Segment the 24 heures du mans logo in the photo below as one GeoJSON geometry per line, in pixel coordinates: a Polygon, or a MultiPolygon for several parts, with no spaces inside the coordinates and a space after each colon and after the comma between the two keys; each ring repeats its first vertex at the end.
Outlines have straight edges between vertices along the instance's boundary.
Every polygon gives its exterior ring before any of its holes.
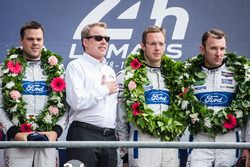
{"type": "MultiPolygon", "coordinates": [[[[169,35],[173,35],[171,36],[172,41],[179,41],[184,39],[188,24],[189,20],[189,16],[186,10],[182,8],[178,7],[168,7],[168,0],[155,0],[153,3],[152,10],[146,11],[151,13],[149,19],[155,20],[154,25],[161,26],[166,17],[171,16],[175,16],[176,18],[175,26],[173,32],[168,32],[169,35]]],[[[118,70],[123,69],[123,62],[129,53],[128,52],[129,47],[132,48],[132,53],[136,51],[139,47],[139,44],[130,47],[130,43],[125,43],[121,46],[116,46],[115,42],[116,40],[125,41],[131,41],[134,30],[133,28],[125,28],[108,28],[107,30],[108,34],[111,38],[114,43],[110,43],[108,51],[106,57],[108,61],[110,58],[109,65],[118,70]],[[117,63],[113,60],[117,60],[122,58],[122,62],[117,63]]],[[[122,0],[104,0],[90,12],[83,19],[78,26],[73,36],[73,40],[81,40],[81,29],[86,25],[93,22],[102,21],[107,22],[101,19],[106,15],[111,12],[122,0]]],[[[147,3],[141,0],[136,2],[131,6],[130,6],[117,17],[117,19],[137,19],[139,8],[142,3],[147,3]]],[[[182,44],[176,43],[168,43],[167,46],[166,51],[169,56],[173,58],[180,58],[182,55],[182,44]]],[[[76,43],[73,43],[70,51],[69,58],[76,58],[82,55],[76,54],[76,48],[79,47],[76,43]]]]}

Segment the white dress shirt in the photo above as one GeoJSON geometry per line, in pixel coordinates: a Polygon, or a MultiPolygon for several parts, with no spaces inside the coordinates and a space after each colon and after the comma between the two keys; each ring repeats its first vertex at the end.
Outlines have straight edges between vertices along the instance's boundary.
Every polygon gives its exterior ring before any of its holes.
{"type": "Polygon", "coordinates": [[[109,95],[109,91],[108,87],[102,84],[102,79],[104,75],[107,81],[116,80],[116,76],[114,70],[106,64],[105,59],[101,62],[96,59],[85,53],[83,56],[69,63],[66,70],[66,74],[65,78],[66,82],[66,99],[71,108],[70,111],[71,118],[69,119],[72,121],[78,121],[88,123],[94,125],[105,128],[115,128],[116,124],[116,115],[117,97],[117,93],[109,95]]]}

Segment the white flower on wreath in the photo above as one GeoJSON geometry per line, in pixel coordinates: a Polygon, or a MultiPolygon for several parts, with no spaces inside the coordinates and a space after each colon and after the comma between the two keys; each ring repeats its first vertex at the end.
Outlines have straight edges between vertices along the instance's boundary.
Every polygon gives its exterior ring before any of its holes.
{"type": "Polygon", "coordinates": [[[241,65],[241,63],[237,61],[238,62],[233,63],[236,65],[241,65]]]}
{"type": "Polygon", "coordinates": [[[0,70],[0,77],[4,76],[3,75],[3,72],[1,68],[0,70]]]}
{"type": "Polygon", "coordinates": [[[13,116],[12,121],[13,124],[17,126],[19,123],[19,121],[16,116],[13,116]]]}
{"type": "Polygon", "coordinates": [[[15,106],[10,108],[10,112],[13,113],[11,112],[16,112],[17,110],[17,103],[15,106]]]}
{"type": "Polygon", "coordinates": [[[7,68],[3,70],[4,75],[5,74],[9,73],[9,69],[7,68]]]}
{"type": "Polygon", "coordinates": [[[192,113],[194,114],[190,114],[191,119],[193,124],[196,124],[194,123],[199,122],[198,113],[192,113]]]}
{"type": "Polygon", "coordinates": [[[188,73],[184,73],[183,76],[186,76],[184,77],[189,78],[189,74],[188,73]]]}
{"type": "Polygon", "coordinates": [[[59,70],[63,70],[64,69],[64,65],[62,64],[61,64],[57,67],[59,67],[59,70]]]}
{"type": "Polygon", "coordinates": [[[57,105],[58,108],[62,108],[64,105],[64,104],[59,102],[57,105]]]}
{"type": "Polygon", "coordinates": [[[184,79],[183,78],[182,74],[181,77],[180,75],[178,79],[180,80],[184,79]]]}
{"type": "Polygon", "coordinates": [[[53,95],[51,98],[51,100],[55,100],[59,102],[61,101],[61,98],[57,96],[53,95]]]}
{"type": "Polygon", "coordinates": [[[48,114],[44,117],[44,121],[47,123],[52,123],[52,116],[49,114],[48,114]]]}
{"type": "Polygon", "coordinates": [[[38,127],[38,126],[35,122],[31,122],[32,128],[33,129],[37,129],[38,127]]]}
{"type": "Polygon", "coordinates": [[[14,54],[10,56],[9,59],[15,59],[19,56],[16,54],[14,54]]]}
{"type": "Polygon", "coordinates": [[[246,65],[244,65],[245,71],[246,69],[245,74],[245,79],[246,81],[250,80],[250,66],[246,65]]]}
{"type": "Polygon", "coordinates": [[[14,77],[18,76],[18,74],[11,74],[12,77],[14,77]]]}
{"type": "Polygon", "coordinates": [[[43,49],[46,53],[48,51],[46,47],[44,46],[43,45],[43,49]]]}
{"type": "Polygon", "coordinates": [[[125,101],[127,105],[133,104],[132,103],[132,101],[128,100],[125,101]]]}
{"type": "Polygon", "coordinates": [[[210,118],[206,117],[204,120],[204,124],[207,128],[211,128],[212,127],[210,118]]]}
{"type": "Polygon", "coordinates": [[[242,118],[243,116],[243,112],[238,110],[238,111],[235,112],[236,116],[236,118],[242,118]]]}
{"type": "Polygon", "coordinates": [[[132,94],[131,97],[132,98],[136,98],[136,94],[132,94]]]}
{"type": "Polygon", "coordinates": [[[125,79],[126,80],[127,80],[133,77],[133,73],[129,72],[126,72],[125,77],[124,75],[125,79]]]}
{"type": "Polygon", "coordinates": [[[6,86],[7,89],[10,89],[15,86],[15,82],[11,81],[7,83],[6,86]]]}
{"type": "Polygon", "coordinates": [[[186,115],[189,115],[191,111],[190,110],[186,110],[186,115]]]}
{"type": "Polygon", "coordinates": [[[187,100],[183,100],[181,103],[181,109],[183,110],[187,109],[187,107],[189,103],[187,100]]]}
{"type": "Polygon", "coordinates": [[[214,116],[218,114],[219,110],[214,110],[213,115],[214,116]]]}

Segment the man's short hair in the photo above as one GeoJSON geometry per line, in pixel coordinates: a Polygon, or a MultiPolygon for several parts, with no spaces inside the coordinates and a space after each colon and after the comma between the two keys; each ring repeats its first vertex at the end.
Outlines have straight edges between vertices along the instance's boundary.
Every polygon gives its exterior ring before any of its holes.
{"type": "Polygon", "coordinates": [[[107,28],[107,24],[103,22],[95,22],[97,23],[92,23],[87,25],[84,27],[83,28],[81,32],[81,40],[84,51],[85,49],[85,48],[83,44],[83,39],[89,36],[90,34],[90,30],[94,27],[96,26],[105,28],[106,29],[107,28]]]}
{"type": "Polygon", "coordinates": [[[208,38],[210,37],[214,38],[219,39],[225,38],[226,41],[226,35],[222,30],[216,29],[212,29],[208,31],[203,34],[202,39],[202,46],[206,47],[205,46],[208,38]]]}
{"type": "Polygon", "coordinates": [[[24,36],[24,34],[26,29],[41,29],[44,34],[44,29],[41,24],[36,21],[30,21],[28,22],[27,22],[21,27],[20,32],[20,36],[22,40],[24,36]]]}
{"type": "Polygon", "coordinates": [[[147,27],[144,31],[142,35],[142,42],[145,46],[146,42],[146,37],[148,33],[158,33],[159,32],[163,34],[164,35],[164,39],[166,39],[166,30],[164,28],[156,26],[151,26],[147,27]]]}

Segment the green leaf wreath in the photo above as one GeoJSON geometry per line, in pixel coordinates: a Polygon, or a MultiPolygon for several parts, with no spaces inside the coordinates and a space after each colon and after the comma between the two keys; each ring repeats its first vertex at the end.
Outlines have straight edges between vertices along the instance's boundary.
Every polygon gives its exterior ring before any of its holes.
{"type": "Polygon", "coordinates": [[[145,63],[144,55],[142,50],[141,50],[135,54],[130,54],[126,61],[125,74],[124,95],[124,99],[125,107],[127,114],[127,120],[133,123],[143,132],[153,136],[158,137],[165,141],[172,141],[177,137],[182,134],[186,127],[185,118],[185,108],[186,102],[183,98],[183,93],[185,86],[183,79],[188,77],[184,70],[185,70],[184,66],[179,62],[175,62],[170,58],[163,54],[161,65],[161,72],[164,78],[164,82],[166,87],[170,93],[170,105],[168,110],[162,112],[162,114],[157,115],[149,108],[145,102],[144,91],[144,86],[149,84],[149,81],[147,77],[147,71],[145,63]]]}
{"type": "Polygon", "coordinates": [[[9,115],[11,121],[18,127],[20,131],[24,132],[35,131],[47,131],[52,130],[52,128],[57,122],[60,116],[64,115],[65,109],[65,93],[64,70],[62,62],[64,59],[56,54],[51,52],[47,49],[43,48],[41,55],[41,63],[45,73],[48,77],[46,82],[50,92],[48,98],[47,104],[44,109],[38,116],[30,117],[28,118],[26,114],[26,103],[23,99],[22,94],[23,89],[22,84],[23,77],[25,76],[25,70],[27,66],[27,62],[24,58],[22,48],[19,47],[10,49],[1,67],[1,72],[3,104],[5,112],[9,115]]]}
{"type": "MultiPolygon", "coordinates": [[[[213,137],[218,134],[222,134],[235,129],[236,128],[240,128],[245,125],[248,118],[250,106],[250,64],[249,59],[237,55],[233,53],[226,53],[225,56],[226,62],[225,60],[226,65],[233,74],[234,79],[236,82],[236,95],[230,106],[215,112],[211,109],[209,109],[202,103],[197,100],[193,93],[193,89],[190,89],[188,100],[188,104],[186,114],[188,115],[187,120],[189,124],[189,129],[192,134],[196,134],[199,132],[204,132],[208,134],[213,137]],[[226,127],[226,124],[231,125],[226,127]]],[[[204,82],[206,75],[201,69],[201,64],[204,62],[203,57],[201,54],[193,58],[187,60],[185,64],[186,64],[187,72],[190,76],[188,81],[190,88],[193,84],[204,82]]]]}

